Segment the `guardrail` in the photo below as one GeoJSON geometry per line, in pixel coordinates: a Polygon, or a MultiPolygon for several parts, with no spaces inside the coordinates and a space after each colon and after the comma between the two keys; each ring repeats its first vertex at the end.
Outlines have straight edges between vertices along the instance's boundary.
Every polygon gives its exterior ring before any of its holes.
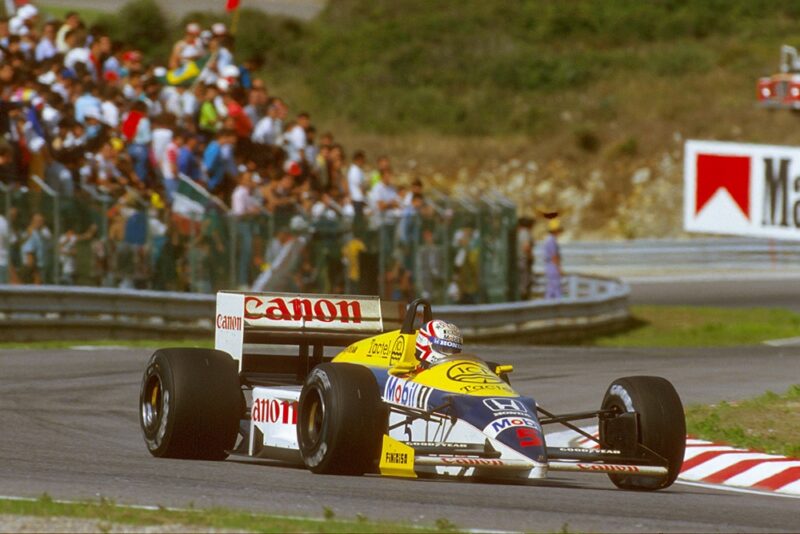
{"type": "MultiPolygon", "coordinates": [[[[185,338],[209,336],[213,333],[215,299],[213,295],[135,290],[55,286],[6,286],[0,286],[0,339],[4,341],[170,338],[185,338]]],[[[557,300],[537,300],[510,303],[449,306],[433,306],[436,316],[453,321],[462,328],[466,337],[472,340],[498,340],[524,337],[539,341],[557,335],[581,335],[598,329],[615,328],[628,321],[628,286],[618,280],[572,275],[564,279],[565,298],[557,300]]]]}
{"type": "MultiPolygon", "coordinates": [[[[621,242],[577,242],[562,244],[561,251],[565,265],[576,270],[606,268],[661,267],[665,265],[722,269],[727,268],[769,268],[800,265],[800,242],[731,237],[727,238],[669,239],[643,239],[621,242]]],[[[538,244],[536,251],[537,265],[542,265],[542,245],[538,244]]]]}

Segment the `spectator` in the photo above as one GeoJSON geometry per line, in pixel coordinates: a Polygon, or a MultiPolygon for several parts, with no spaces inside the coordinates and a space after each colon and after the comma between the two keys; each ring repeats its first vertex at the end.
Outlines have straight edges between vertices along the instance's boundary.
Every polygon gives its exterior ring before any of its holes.
{"type": "Polygon", "coordinates": [[[46,274],[47,262],[46,254],[50,235],[45,225],[44,217],[41,214],[37,213],[32,216],[31,221],[24,235],[24,241],[21,248],[22,262],[22,269],[20,273],[20,277],[23,283],[30,284],[39,284],[43,283],[43,276],[46,274]]]}
{"type": "Polygon", "coordinates": [[[240,288],[248,287],[250,280],[250,269],[252,262],[252,240],[253,232],[252,217],[260,211],[251,196],[253,185],[249,174],[245,173],[239,179],[239,183],[232,193],[231,213],[236,217],[237,239],[238,252],[237,257],[238,273],[237,280],[240,288]]]}
{"type": "Polygon", "coordinates": [[[190,22],[186,27],[184,37],[173,46],[172,52],[169,61],[169,68],[174,70],[189,61],[200,58],[204,52],[204,48],[200,37],[201,29],[200,25],[194,22],[190,22]]]}
{"type": "Polygon", "coordinates": [[[416,261],[416,271],[418,274],[418,284],[419,292],[421,297],[435,301],[440,299],[440,290],[443,286],[444,279],[442,249],[435,242],[432,228],[423,228],[421,233],[422,239],[422,243],[418,250],[416,261]]]}
{"type": "Polygon", "coordinates": [[[261,119],[256,125],[252,135],[252,142],[258,144],[275,146],[279,144],[280,137],[280,133],[282,129],[282,121],[278,118],[279,112],[279,107],[274,104],[268,106],[266,116],[261,119]]]}
{"type": "Polygon", "coordinates": [[[353,155],[352,162],[348,170],[347,175],[348,193],[351,200],[355,214],[354,225],[354,232],[360,236],[364,229],[364,212],[366,204],[366,196],[365,192],[366,182],[364,168],[366,161],[365,153],[361,150],[357,150],[353,155]]]}
{"type": "Polygon", "coordinates": [[[152,134],[150,126],[150,121],[147,115],[147,108],[145,103],[141,101],[136,101],[133,105],[122,125],[122,133],[129,141],[128,151],[133,161],[135,171],[139,179],[145,184],[149,184],[150,154],[149,146],[152,140],[152,134]]]}
{"type": "Polygon", "coordinates": [[[534,222],[532,218],[524,217],[519,218],[516,234],[516,250],[517,274],[520,300],[526,300],[530,298],[534,275],[533,270],[534,257],[533,224],[534,222]]]}
{"type": "Polygon", "coordinates": [[[82,26],[83,24],[77,12],[71,11],[66,14],[64,24],[59,29],[57,33],[55,42],[58,52],[65,55],[72,47],[68,41],[68,35],[82,26]]]}
{"type": "Polygon", "coordinates": [[[299,163],[305,161],[305,151],[307,144],[307,139],[306,130],[310,125],[310,117],[308,113],[303,112],[298,115],[295,123],[288,128],[285,140],[288,159],[299,163]]]}
{"type": "Polygon", "coordinates": [[[294,177],[288,172],[284,172],[280,179],[271,186],[268,191],[268,204],[272,212],[276,226],[285,226],[296,213],[296,200],[294,194],[294,186],[295,182],[294,177]]]}
{"type": "Polygon", "coordinates": [[[214,192],[222,187],[224,179],[228,176],[236,176],[236,169],[233,150],[235,139],[235,134],[229,130],[223,130],[217,134],[216,139],[208,144],[204,153],[203,162],[208,178],[206,186],[209,191],[214,192]]]}
{"type": "Polygon", "coordinates": [[[457,250],[454,262],[455,280],[457,287],[457,304],[473,304],[477,302],[479,283],[479,252],[474,239],[474,229],[468,226],[461,229],[456,235],[456,246],[457,250]]]}
{"type": "Polygon", "coordinates": [[[5,284],[9,283],[9,262],[10,264],[9,252],[11,244],[11,233],[9,224],[6,218],[0,213],[0,284],[5,284]]]}
{"type": "Polygon", "coordinates": [[[175,139],[178,144],[177,169],[179,174],[185,175],[195,181],[200,181],[202,176],[200,162],[197,155],[198,137],[181,130],[175,133],[175,139]]]}
{"type": "Polygon", "coordinates": [[[265,269],[253,285],[253,291],[280,291],[297,292],[301,282],[296,276],[302,261],[302,252],[306,243],[304,235],[306,228],[305,222],[299,217],[294,217],[289,226],[279,227],[274,238],[270,243],[265,258],[265,269]]]}
{"type": "Polygon", "coordinates": [[[548,221],[548,230],[549,234],[544,244],[544,261],[546,284],[545,298],[550,299],[558,299],[562,297],[561,280],[563,273],[561,261],[560,250],[557,239],[562,230],[559,219],[553,218],[548,221]]]}
{"type": "Polygon", "coordinates": [[[56,38],[57,26],[56,22],[51,21],[45,24],[41,38],[35,49],[35,58],[37,62],[41,63],[54,57],[58,52],[55,42],[56,38]]]}
{"type": "Polygon", "coordinates": [[[78,243],[90,239],[96,231],[96,226],[92,226],[85,233],[80,235],[75,232],[74,228],[71,224],[59,238],[58,243],[59,259],[61,266],[60,279],[59,283],[66,285],[74,285],[76,281],[75,278],[77,270],[76,264],[77,248],[78,243]]]}

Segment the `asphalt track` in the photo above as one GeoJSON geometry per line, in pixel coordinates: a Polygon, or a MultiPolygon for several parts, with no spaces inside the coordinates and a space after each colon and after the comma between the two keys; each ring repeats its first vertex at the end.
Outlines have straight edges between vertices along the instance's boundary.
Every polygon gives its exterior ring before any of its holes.
{"type": "Polygon", "coordinates": [[[800,313],[800,276],[792,275],[769,278],[762,275],[726,277],[712,274],[696,277],[655,278],[651,279],[641,278],[630,281],[631,290],[631,303],[637,304],[695,305],[729,307],[783,307],[800,313]]]}
{"type": "MultiPolygon", "coordinates": [[[[604,475],[555,474],[551,479],[527,486],[314,475],[303,470],[262,463],[226,461],[221,463],[154,459],[146,452],[138,427],[137,402],[140,374],[149,354],[148,350],[108,349],[93,352],[72,350],[0,350],[0,495],[38,496],[44,492],[61,499],[112,498],[122,503],[173,506],[228,506],[286,515],[321,516],[327,506],[339,516],[352,517],[359,513],[371,517],[429,523],[443,517],[462,527],[556,532],[566,525],[570,531],[751,531],[797,531],[800,514],[800,500],[711,490],[678,484],[657,494],[617,491],[604,475]]],[[[481,354],[516,366],[513,382],[521,392],[534,396],[543,406],[560,411],[595,407],[612,378],[633,374],[660,374],[672,380],[687,403],[739,398],[787,387],[800,376],[800,349],[764,347],[691,350],[629,350],[585,348],[471,347],[481,354]]]]}

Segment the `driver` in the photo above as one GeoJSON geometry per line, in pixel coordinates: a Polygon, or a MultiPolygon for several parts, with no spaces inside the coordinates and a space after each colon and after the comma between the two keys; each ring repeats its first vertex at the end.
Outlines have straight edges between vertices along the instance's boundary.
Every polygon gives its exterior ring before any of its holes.
{"type": "Polygon", "coordinates": [[[454,324],[436,319],[426,323],[419,329],[416,341],[415,357],[420,361],[420,366],[425,369],[442,362],[452,355],[460,353],[462,349],[462,337],[460,329],[454,324]]]}

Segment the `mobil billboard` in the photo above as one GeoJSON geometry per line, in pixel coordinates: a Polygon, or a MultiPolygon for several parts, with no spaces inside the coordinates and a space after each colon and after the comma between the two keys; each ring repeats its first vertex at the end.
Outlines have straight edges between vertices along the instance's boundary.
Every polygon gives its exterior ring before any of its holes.
{"type": "Polygon", "coordinates": [[[800,240],[800,147],[690,140],[686,142],[684,152],[684,227],[686,231],[800,240]]]}

